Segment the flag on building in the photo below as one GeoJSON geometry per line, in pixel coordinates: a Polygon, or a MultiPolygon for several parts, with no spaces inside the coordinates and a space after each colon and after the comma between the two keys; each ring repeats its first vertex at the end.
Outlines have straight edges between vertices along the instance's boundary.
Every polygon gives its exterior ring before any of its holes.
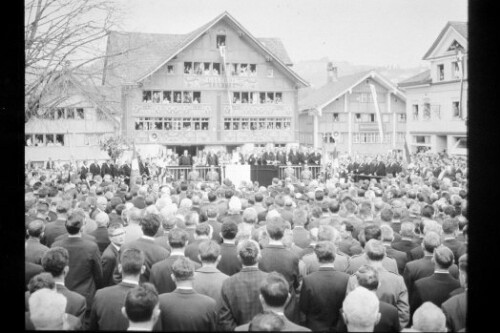
{"type": "Polygon", "coordinates": [[[405,159],[407,164],[411,163],[411,156],[408,145],[407,141],[405,140],[404,148],[405,154],[405,159]]]}

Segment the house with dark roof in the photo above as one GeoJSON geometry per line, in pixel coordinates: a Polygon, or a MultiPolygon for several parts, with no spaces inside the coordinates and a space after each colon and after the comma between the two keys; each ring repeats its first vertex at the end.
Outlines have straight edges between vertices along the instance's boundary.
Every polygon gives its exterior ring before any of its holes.
{"type": "Polygon", "coordinates": [[[311,92],[304,98],[299,101],[300,114],[299,119],[299,143],[322,150],[327,156],[334,153],[363,154],[384,154],[393,149],[399,150],[403,148],[406,128],[406,99],[403,93],[397,86],[375,71],[370,70],[337,78],[337,69],[328,63],[327,68],[328,80],[327,84],[311,92]]]}
{"type": "Polygon", "coordinates": [[[438,153],[446,150],[449,155],[467,155],[467,96],[468,80],[467,69],[468,31],[466,22],[448,22],[423,57],[429,64],[430,69],[407,79],[399,83],[399,87],[404,90],[407,97],[407,140],[410,151],[415,152],[426,150],[438,153]]]}
{"type": "Polygon", "coordinates": [[[108,154],[100,149],[99,141],[106,136],[120,133],[121,125],[121,115],[119,106],[111,102],[109,90],[95,82],[95,77],[84,71],[79,72],[62,70],[47,84],[46,91],[42,98],[42,105],[46,106],[38,110],[37,116],[29,118],[25,125],[25,160],[40,166],[49,159],[62,162],[88,160],[101,160],[109,159],[108,154]]]}
{"type": "Polygon", "coordinates": [[[147,151],[158,152],[158,146],[180,153],[186,148],[192,154],[205,148],[229,149],[246,144],[255,145],[273,144],[284,145],[298,142],[298,90],[309,84],[292,70],[292,63],[280,38],[256,38],[228,13],[224,12],[206,24],[188,34],[162,34],[113,31],[109,33],[102,83],[121,105],[122,134],[133,139],[138,150],[145,156],[147,151]]]}

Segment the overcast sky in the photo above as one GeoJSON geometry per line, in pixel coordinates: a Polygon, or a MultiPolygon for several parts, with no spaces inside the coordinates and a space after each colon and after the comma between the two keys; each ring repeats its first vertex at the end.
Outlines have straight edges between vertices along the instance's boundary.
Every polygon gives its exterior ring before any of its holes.
{"type": "Polygon", "coordinates": [[[277,37],[281,38],[293,62],[329,57],[333,61],[346,61],[358,65],[399,65],[404,68],[427,64],[420,60],[448,21],[468,21],[468,0],[224,0],[117,0],[126,14],[122,21],[121,28],[126,31],[161,33],[187,33],[206,23],[224,11],[228,12],[256,37],[277,37]]]}

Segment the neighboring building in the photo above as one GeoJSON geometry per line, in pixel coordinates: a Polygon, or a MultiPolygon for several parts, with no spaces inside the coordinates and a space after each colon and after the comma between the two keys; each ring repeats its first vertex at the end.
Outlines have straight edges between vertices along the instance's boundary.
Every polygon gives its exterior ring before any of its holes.
{"type": "Polygon", "coordinates": [[[180,153],[186,148],[193,154],[204,148],[229,149],[246,144],[261,145],[271,143],[282,145],[298,142],[298,89],[309,85],[291,69],[292,64],[282,43],[279,38],[256,38],[229,14],[224,12],[208,23],[190,33],[184,35],[120,32],[110,32],[106,51],[108,59],[104,67],[103,84],[113,90],[121,104],[122,116],[122,133],[134,140],[139,151],[158,151],[158,145],[180,153]]]}
{"type": "Polygon", "coordinates": [[[407,127],[408,133],[407,140],[411,151],[429,150],[438,153],[445,150],[452,155],[467,155],[467,90],[468,86],[467,73],[467,51],[468,47],[467,30],[467,23],[461,22],[448,22],[422,60],[430,61],[430,69],[399,83],[399,87],[405,91],[407,99],[407,127]]]}
{"type": "Polygon", "coordinates": [[[331,153],[335,150],[339,153],[384,154],[393,149],[402,149],[404,145],[406,126],[406,115],[405,96],[394,84],[373,70],[342,77],[337,77],[336,68],[328,64],[328,83],[322,87],[309,93],[305,98],[299,101],[300,109],[299,125],[300,143],[306,145],[321,149],[326,153],[331,153]],[[379,122],[376,109],[377,105],[380,112],[380,118],[383,135],[383,139],[381,143],[379,122]],[[376,96],[374,100],[371,86],[375,88],[376,96]]]}
{"type": "Polygon", "coordinates": [[[59,74],[48,86],[48,93],[42,98],[42,105],[54,105],[54,107],[38,109],[39,117],[31,117],[25,125],[25,160],[38,164],[45,162],[50,158],[54,161],[75,161],[92,159],[103,160],[109,158],[108,154],[99,148],[99,139],[107,135],[120,134],[120,125],[119,110],[106,102],[107,91],[105,87],[96,86],[75,74],[59,74]]]}

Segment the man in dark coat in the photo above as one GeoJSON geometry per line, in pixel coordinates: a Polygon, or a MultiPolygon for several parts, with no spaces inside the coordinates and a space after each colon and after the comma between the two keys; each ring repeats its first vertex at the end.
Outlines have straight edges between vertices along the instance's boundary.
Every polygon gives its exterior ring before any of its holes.
{"type": "MultiPolygon", "coordinates": [[[[175,282],[171,278],[173,264],[178,258],[185,257],[185,250],[189,236],[185,230],[178,228],[173,228],[168,235],[168,241],[172,251],[168,257],[154,264],[151,268],[151,272],[149,282],[155,286],[159,294],[169,293],[175,290],[176,288],[175,282]]],[[[196,269],[202,266],[197,263],[192,263],[196,269]]]]}
{"type": "Polygon", "coordinates": [[[40,219],[35,219],[29,223],[27,232],[29,237],[25,243],[25,260],[33,263],[39,265],[41,264],[41,260],[45,252],[50,249],[41,243],[40,240],[43,234],[45,227],[45,222],[40,219]]]}
{"type": "Polygon", "coordinates": [[[67,214],[71,208],[71,204],[68,200],[64,200],[59,202],[56,208],[57,217],[56,221],[48,223],[45,227],[44,236],[42,237],[42,241],[47,247],[51,247],[52,243],[56,240],[56,238],[62,235],[67,234],[67,231],[65,225],[67,218],[67,214]]]}
{"type": "Polygon", "coordinates": [[[301,161],[298,153],[295,147],[293,147],[289,153],[288,156],[288,161],[291,162],[292,165],[296,165],[300,164],[301,161]]]}
{"type": "Polygon", "coordinates": [[[89,234],[95,237],[101,255],[110,243],[110,239],[109,238],[107,229],[109,222],[109,215],[104,212],[99,212],[95,217],[95,221],[97,226],[96,230],[93,231],[89,234]]]}
{"type": "Polygon", "coordinates": [[[460,287],[460,282],[451,276],[449,272],[449,269],[454,260],[452,251],[448,248],[444,246],[440,246],[434,250],[433,259],[435,266],[434,274],[416,281],[414,287],[414,291],[411,299],[410,300],[410,309],[413,312],[424,303],[428,301],[432,302],[439,307],[448,299],[452,291],[460,287]]]}
{"type": "Polygon", "coordinates": [[[118,223],[112,223],[107,230],[110,243],[106,248],[102,254],[101,259],[101,264],[103,272],[103,286],[105,287],[115,285],[113,278],[113,273],[117,267],[118,262],[118,258],[120,249],[124,242],[125,232],[122,225],[118,223]]]}
{"type": "Polygon", "coordinates": [[[195,268],[193,262],[186,257],[179,257],[172,265],[172,273],[174,281],[176,285],[176,289],[169,293],[164,293],[159,296],[160,311],[160,317],[157,323],[156,330],[177,332],[188,331],[215,331],[217,318],[216,311],[216,301],[210,297],[196,292],[193,287],[193,281],[195,268]]]}
{"type": "Polygon", "coordinates": [[[82,238],[82,231],[85,215],[82,210],[74,210],[66,222],[66,228],[68,233],[68,237],[59,241],[53,242],[52,247],[60,246],[66,249],[69,254],[69,271],[65,278],[65,284],[68,289],[78,293],[86,298],[88,310],[92,307],[93,300],[96,290],[102,287],[102,270],[100,262],[101,259],[98,247],[96,243],[82,238]]]}
{"type": "Polygon", "coordinates": [[[465,290],[461,293],[457,295],[453,296],[442,304],[441,307],[446,317],[447,326],[450,332],[458,332],[466,327],[467,303],[467,254],[464,255],[459,258],[460,284],[465,290]]]}
{"type": "Polygon", "coordinates": [[[179,161],[179,166],[190,166],[194,163],[192,163],[192,159],[191,155],[188,154],[188,150],[184,150],[183,155],[180,156],[179,161]]]}
{"type": "Polygon", "coordinates": [[[215,165],[213,166],[218,166],[218,158],[216,154],[211,150],[210,150],[206,158],[206,162],[208,166],[215,165]]]}
{"type": "Polygon", "coordinates": [[[89,167],[87,166],[87,162],[85,161],[83,161],[83,165],[81,166],[80,173],[80,178],[81,180],[85,180],[89,171],[90,171],[89,167]]]}
{"type": "Polygon", "coordinates": [[[304,278],[301,290],[299,304],[301,312],[305,314],[306,320],[304,325],[314,331],[330,331],[334,329],[340,316],[340,310],[345,297],[347,284],[349,278],[348,274],[334,270],[334,263],[336,252],[335,245],[331,242],[323,241],[316,244],[314,250],[319,262],[319,270],[308,275],[304,278]]]}
{"type": "Polygon", "coordinates": [[[280,148],[276,154],[276,160],[278,163],[278,165],[286,165],[287,157],[287,155],[283,148],[280,148]]]}
{"type": "Polygon", "coordinates": [[[141,274],[141,283],[145,282],[149,282],[151,269],[154,264],[163,260],[169,257],[170,253],[167,249],[155,243],[154,238],[161,224],[160,216],[155,214],[148,214],[141,218],[140,224],[143,232],[143,236],[136,240],[129,242],[127,242],[121,247],[120,252],[122,252],[129,248],[136,248],[144,252],[145,258],[145,264],[146,268],[143,274],[141,274]]]}
{"type": "Polygon", "coordinates": [[[122,252],[118,269],[122,277],[122,281],[117,285],[106,287],[97,291],[95,297],[90,316],[90,322],[88,330],[93,331],[101,330],[114,331],[122,331],[127,330],[129,322],[123,315],[121,311],[125,303],[125,299],[128,292],[133,288],[139,284],[140,275],[145,271],[145,258],[143,253],[139,249],[131,248],[122,252]]]}
{"type": "Polygon", "coordinates": [[[221,259],[218,264],[217,267],[221,272],[229,276],[231,276],[237,273],[242,269],[242,265],[240,260],[238,259],[235,242],[235,238],[238,231],[238,227],[236,223],[232,221],[227,221],[222,224],[221,229],[221,235],[223,242],[221,245],[221,259]]]}
{"type": "Polygon", "coordinates": [[[401,234],[401,240],[392,242],[392,248],[393,248],[399,251],[404,252],[408,255],[411,250],[420,246],[414,239],[415,234],[414,231],[414,224],[410,222],[403,222],[401,225],[400,236],[401,234]]]}
{"type": "Polygon", "coordinates": [[[107,174],[111,175],[111,169],[110,162],[111,161],[107,160],[101,165],[101,177],[105,177],[103,176],[107,174]]]}
{"type": "Polygon", "coordinates": [[[101,174],[101,167],[99,165],[97,160],[94,161],[94,162],[90,164],[90,169],[89,167],[90,172],[92,175],[92,177],[96,176],[101,174]]]}

